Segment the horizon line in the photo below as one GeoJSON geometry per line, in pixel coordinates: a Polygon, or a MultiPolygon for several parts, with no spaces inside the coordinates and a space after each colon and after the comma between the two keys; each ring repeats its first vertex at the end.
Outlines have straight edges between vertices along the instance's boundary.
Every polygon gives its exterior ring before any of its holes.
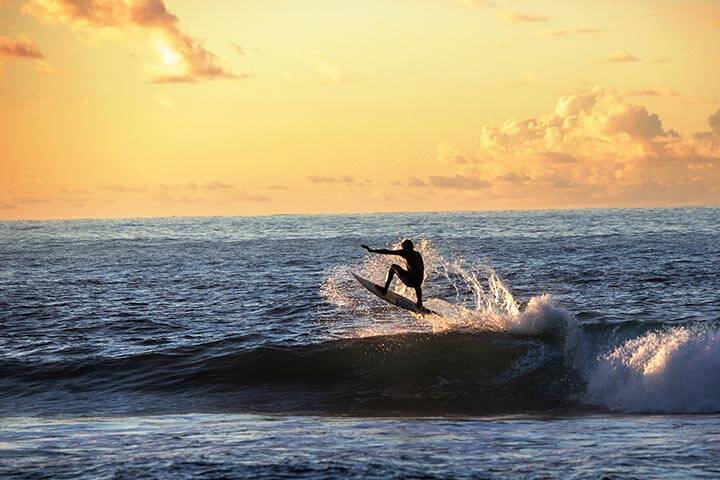
{"type": "Polygon", "coordinates": [[[699,209],[715,209],[720,208],[720,203],[715,204],[687,204],[652,206],[601,206],[567,207],[519,208],[475,209],[443,210],[404,210],[382,211],[332,212],[300,213],[296,212],[252,214],[183,215],[118,216],[98,217],[73,217],[61,218],[57,217],[39,218],[0,219],[0,223],[27,222],[49,222],[102,220],[141,220],[183,218],[257,218],[291,216],[352,216],[375,215],[420,214],[444,214],[507,212],[542,212],[596,210],[648,210],[652,209],[665,210],[694,208],[699,209]]]}

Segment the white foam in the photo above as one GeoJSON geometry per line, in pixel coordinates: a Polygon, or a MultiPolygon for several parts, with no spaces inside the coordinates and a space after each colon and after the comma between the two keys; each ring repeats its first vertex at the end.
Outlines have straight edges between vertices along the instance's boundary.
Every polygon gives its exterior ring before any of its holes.
{"type": "Polygon", "coordinates": [[[720,411],[720,331],[711,327],[697,325],[692,327],[676,327],[660,332],[651,332],[626,342],[604,355],[598,356],[596,366],[588,374],[587,398],[589,402],[614,410],[634,412],[698,413],[720,411]]]}
{"type": "MultiPolygon", "coordinates": [[[[321,293],[328,302],[344,308],[349,308],[370,318],[372,323],[357,326],[356,333],[359,337],[375,334],[393,334],[411,331],[431,331],[436,332],[452,330],[503,331],[519,334],[535,335],[548,333],[561,334],[572,317],[570,313],[554,305],[551,296],[546,294],[531,298],[522,310],[511,292],[491,267],[484,265],[470,267],[460,258],[448,260],[438,253],[427,239],[420,239],[415,247],[423,254],[427,273],[433,273],[434,283],[424,287],[426,295],[441,289],[455,291],[455,298],[451,300],[436,298],[427,299],[425,304],[442,315],[416,315],[412,321],[408,321],[408,314],[392,309],[392,316],[383,315],[377,310],[373,310],[372,300],[368,301],[366,293],[355,284],[348,272],[351,268],[366,277],[382,283],[391,264],[399,260],[395,257],[380,255],[366,255],[358,265],[337,267],[329,272],[321,288],[321,293]]],[[[414,291],[397,281],[392,285],[395,292],[414,299],[414,291]]],[[[388,248],[399,248],[400,240],[388,248]]]]}

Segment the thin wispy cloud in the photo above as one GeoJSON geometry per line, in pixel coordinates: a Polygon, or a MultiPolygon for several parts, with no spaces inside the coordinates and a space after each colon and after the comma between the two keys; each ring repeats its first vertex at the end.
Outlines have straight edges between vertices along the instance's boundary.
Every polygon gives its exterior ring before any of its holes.
{"type": "Polygon", "coordinates": [[[21,35],[18,39],[14,40],[0,35],[0,58],[12,58],[35,59],[41,59],[45,57],[40,50],[28,37],[21,35]]]}
{"type": "Polygon", "coordinates": [[[343,69],[330,62],[324,53],[319,51],[313,51],[315,52],[310,52],[308,57],[315,70],[315,78],[318,83],[327,84],[339,84],[354,80],[361,76],[355,72],[354,72],[343,69]]]}
{"type": "Polygon", "coordinates": [[[621,63],[625,63],[640,62],[640,58],[634,54],[630,52],[626,51],[620,51],[604,56],[598,57],[591,59],[593,61],[597,63],[610,64],[621,63]]]}
{"type": "Polygon", "coordinates": [[[9,105],[10,108],[46,108],[51,106],[52,102],[48,99],[33,99],[14,103],[9,105]]]}
{"type": "Polygon", "coordinates": [[[720,97],[712,97],[697,95],[692,95],[681,92],[667,85],[657,84],[632,89],[622,90],[618,92],[625,97],[658,97],[670,100],[687,105],[720,104],[720,97]]]}
{"type": "Polygon", "coordinates": [[[497,12],[498,17],[503,20],[509,22],[521,23],[530,22],[546,22],[550,20],[546,15],[539,14],[535,13],[526,13],[511,9],[505,9],[497,12]]]}
{"type": "Polygon", "coordinates": [[[497,179],[504,182],[517,183],[523,183],[531,179],[531,177],[527,175],[519,173],[513,172],[508,172],[508,173],[498,176],[497,179]]]}
{"type": "Polygon", "coordinates": [[[654,85],[652,86],[647,86],[635,89],[626,90],[622,92],[625,96],[648,96],[671,97],[679,97],[683,96],[682,94],[673,88],[666,85],[654,85]]]}
{"type": "Polygon", "coordinates": [[[138,193],[147,191],[147,186],[140,186],[136,187],[132,186],[116,185],[101,185],[98,189],[114,193],[138,193]]]}
{"type": "Polygon", "coordinates": [[[237,187],[231,184],[223,182],[217,181],[213,181],[203,184],[202,187],[203,189],[217,191],[237,190],[237,187]]]}
{"type": "Polygon", "coordinates": [[[459,4],[468,6],[473,7],[495,7],[495,2],[488,0],[456,0],[459,4]]]}
{"type": "Polygon", "coordinates": [[[430,176],[430,182],[433,187],[444,188],[470,190],[475,190],[490,188],[492,184],[491,182],[472,176],[460,175],[449,176],[438,175],[434,176],[430,176]]]}
{"type": "Polygon", "coordinates": [[[337,177],[333,176],[311,175],[306,178],[312,183],[319,184],[352,184],[356,183],[355,179],[349,175],[345,175],[337,177]]]}
{"type": "Polygon", "coordinates": [[[581,35],[587,35],[604,33],[606,31],[600,28],[582,27],[571,27],[567,28],[561,28],[547,29],[536,32],[538,36],[549,37],[563,37],[581,35]]]}
{"type": "Polygon", "coordinates": [[[3,65],[2,60],[11,60],[30,61],[34,62],[36,70],[40,73],[51,75],[58,73],[57,69],[44,60],[45,57],[40,48],[25,35],[19,35],[15,40],[4,36],[0,36],[0,76],[2,75],[3,65]]]}
{"type": "Polygon", "coordinates": [[[536,83],[535,75],[529,72],[525,72],[516,78],[505,81],[503,85],[507,87],[514,87],[531,86],[536,83]]]}

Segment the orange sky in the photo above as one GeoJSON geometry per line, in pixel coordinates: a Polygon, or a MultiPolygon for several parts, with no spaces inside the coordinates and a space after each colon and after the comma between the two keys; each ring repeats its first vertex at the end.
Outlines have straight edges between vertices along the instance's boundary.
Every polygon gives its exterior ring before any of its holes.
{"type": "Polygon", "coordinates": [[[0,219],[390,211],[720,204],[720,5],[717,1],[497,0],[368,0],[364,2],[253,0],[0,0],[0,219]]]}

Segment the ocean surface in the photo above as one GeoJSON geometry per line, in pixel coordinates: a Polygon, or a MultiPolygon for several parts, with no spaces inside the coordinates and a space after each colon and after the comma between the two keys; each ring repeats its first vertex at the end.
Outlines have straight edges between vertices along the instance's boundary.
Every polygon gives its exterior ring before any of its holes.
{"type": "MultiPolygon", "coordinates": [[[[0,478],[457,478],[719,478],[720,463],[720,208],[587,210],[0,222],[0,478]],[[362,288],[350,275],[351,270],[380,283],[396,258],[367,254],[359,244],[393,248],[404,238],[414,239],[426,262],[425,304],[440,314],[420,316],[389,306],[362,288]]],[[[395,282],[393,289],[414,299],[413,294],[395,282]]]]}

